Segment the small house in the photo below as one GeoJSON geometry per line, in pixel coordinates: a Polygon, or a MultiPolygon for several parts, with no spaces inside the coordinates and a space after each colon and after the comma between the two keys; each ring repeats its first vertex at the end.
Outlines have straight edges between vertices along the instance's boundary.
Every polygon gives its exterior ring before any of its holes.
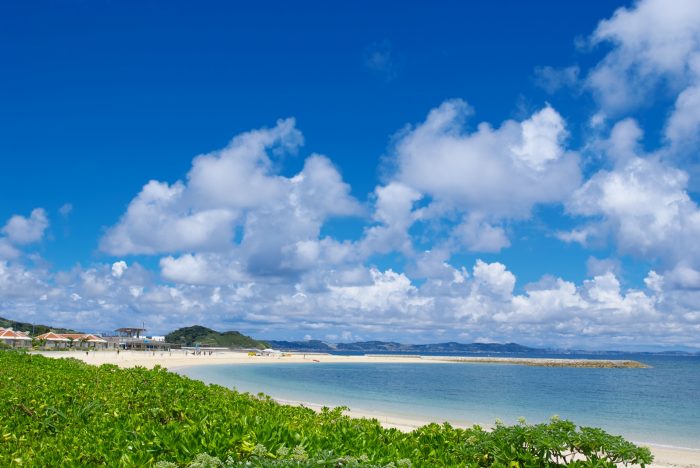
{"type": "Polygon", "coordinates": [[[75,349],[107,349],[109,345],[108,341],[101,338],[95,335],[89,334],[56,334],[59,336],[69,339],[71,344],[71,347],[75,349]]]}
{"type": "Polygon", "coordinates": [[[69,347],[71,340],[61,335],[52,332],[48,332],[43,334],[36,337],[36,340],[42,341],[42,347],[45,349],[64,349],[69,347]]]}
{"type": "Polygon", "coordinates": [[[13,348],[31,348],[32,340],[27,333],[12,330],[12,328],[0,328],[0,342],[13,348]]]}

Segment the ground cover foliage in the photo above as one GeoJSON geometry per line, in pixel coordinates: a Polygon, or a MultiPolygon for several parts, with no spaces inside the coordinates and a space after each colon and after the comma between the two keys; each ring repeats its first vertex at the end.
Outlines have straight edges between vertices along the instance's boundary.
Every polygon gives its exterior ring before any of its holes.
{"type": "Polygon", "coordinates": [[[308,408],[280,405],[266,397],[239,393],[220,386],[205,384],[161,369],[120,369],[113,365],[91,366],[73,359],[55,359],[10,351],[0,351],[0,466],[83,466],[236,467],[240,466],[293,467],[380,466],[384,467],[463,466],[521,467],[592,466],[601,467],[619,464],[645,464],[651,462],[650,451],[597,429],[577,427],[573,423],[555,418],[546,424],[505,426],[499,423],[491,432],[479,428],[459,429],[447,425],[430,424],[410,433],[382,428],[377,420],[355,419],[342,415],[343,408],[326,409],[319,414],[308,408]]]}

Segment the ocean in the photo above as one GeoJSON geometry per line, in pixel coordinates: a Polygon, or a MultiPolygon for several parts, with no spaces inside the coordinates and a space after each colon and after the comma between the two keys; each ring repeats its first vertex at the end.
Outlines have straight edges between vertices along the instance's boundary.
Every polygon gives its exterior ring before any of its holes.
{"type": "MultiPolygon", "coordinates": [[[[252,393],[263,392],[275,398],[331,406],[345,406],[367,413],[458,424],[492,425],[497,418],[510,425],[523,416],[529,423],[545,422],[554,414],[580,425],[598,427],[636,442],[700,449],[700,356],[619,355],[609,356],[598,355],[602,359],[634,359],[650,365],[649,369],[598,369],[538,367],[497,364],[414,364],[345,363],[210,365],[182,368],[179,372],[190,377],[252,393]]],[[[567,358],[592,358],[588,356],[566,355],[567,358]]]]}

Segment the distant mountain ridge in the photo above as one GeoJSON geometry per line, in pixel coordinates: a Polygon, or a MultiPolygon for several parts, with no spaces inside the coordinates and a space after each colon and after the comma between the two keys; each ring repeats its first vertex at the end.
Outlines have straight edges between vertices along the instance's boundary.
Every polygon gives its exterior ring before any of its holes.
{"type": "Polygon", "coordinates": [[[178,329],[166,335],[165,339],[167,343],[178,344],[184,346],[193,346],[198,344],[202,346],[240,348],[248,348],[263,349],[268,347],[267,342],[256,340],[237,331],[232,331],[220,332],[198,325],[178,329]]]}
{"type": "Polygon", "coordinates": [[[286,351],[331,352],[362,352],[366,353],[377,352],[418,353],[435,353],[439,352],[456,353],[528,353],[544,351],[540,349],[527,347],[516,343],[464,343],[450,342],[430,344],[405,344],[394,342],[372,341],[348,343],[327,343],[319,340],[301,341],[291,341],[265,340],[274,348],[286,351]]]}

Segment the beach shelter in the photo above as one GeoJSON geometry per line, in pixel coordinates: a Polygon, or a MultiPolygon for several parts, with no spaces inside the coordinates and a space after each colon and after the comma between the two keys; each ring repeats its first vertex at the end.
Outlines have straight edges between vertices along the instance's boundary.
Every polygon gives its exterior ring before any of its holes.
{"type": "Polygon", "coordinates": [[[99,349],[103,349],[107,348],[109,344],[108,341],[101,338],[95,335],[91,334],[57,334],[60,336],[71,340],[72,347],[82,349],[87,349],[92,348],[99,349]]]}
{"type": "Polygon", "coordinates": [[[53,332],[49,332],[38,336],[35,338],[38,340],[44,341],[43,347],[47,349],[61,349],[66,348],[70,345],[71,340],[67,338],[53,332]]]}
{"type": "Polygon", "coordinates": [[[31,347],[32,341],[28,334],[20,331],[15,331],[10,328],[0,328],[0,342],[14,348],[27,348],[31,347]]]}

